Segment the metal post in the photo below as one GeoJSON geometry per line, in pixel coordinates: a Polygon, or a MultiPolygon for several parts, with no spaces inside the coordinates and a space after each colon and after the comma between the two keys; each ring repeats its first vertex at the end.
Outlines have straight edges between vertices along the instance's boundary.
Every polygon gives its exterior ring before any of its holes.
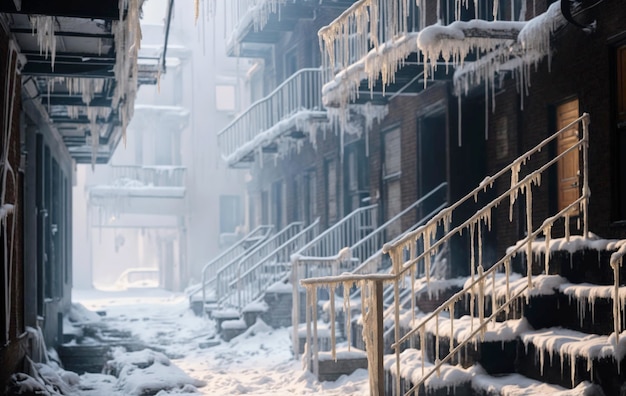
{"type": "Polygon", "coordinates": [[[374,345],[371,346],[375,349],[374,350],[371,356],[375,356],[375,361],[371,363],[376,366],[374,366],[376,377],[371,379],[371,385],[370,394],[373,396],[384,396],[385,392],[384,383],[384,335],[383,316],[384,312],[383,301],[383,292],[384,288],[383,281],[379,280],[375,280],[374,287],[375,302],[374,309],[375,322],[374,345]]]}

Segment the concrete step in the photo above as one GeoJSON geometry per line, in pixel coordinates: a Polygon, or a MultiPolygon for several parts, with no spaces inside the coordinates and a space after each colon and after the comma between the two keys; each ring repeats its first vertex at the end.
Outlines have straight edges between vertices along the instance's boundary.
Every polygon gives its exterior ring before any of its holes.
{"type": "Polygon", "coordinates": [[[529,332],[521,335],[517,355],[517,372],[531,378],[552,383],[568,388],[574,388],[584,381],[589,381],[600,385],[606,395],[623,395],[626,390],[625,379],[626,373],[626,360],[623,356],[626,352],[626,331],[622,332],[619,345],[615,344],[615,336],[594,335],[557,327],[529,332]]]}
{"type": "MultiPolygon", "coordinates": [[[[433,366],[430,362],[422,360],[422,352],[417,349],[409,348],[400,354],[401,371],[400,372],[400,390],[397,389],[397,379],[396,354],[386,355],[384,361],[385,391],[385,395],[403,395],[409,391],[422,377],[422,362],[424,362],[424,373],[428,373],[433,366]]],[[[472,377],[478,372],[483,372],[475,366],[467,369],[455,365],[443,364],[439,375],[436,373],[430,376],[419,388],[416,394],[428,396],[443,396],[447,395],[458,396],[472,396],[472,377]]]]}
{"type": "Polygon", "coordinates": [[[549,395],[554,396],[570,396],[574,395],[597,396],[604,396],[604,394],[599,386],[586,381],[582,382],[575,388],[571,389],[531,379],[519,374],[506,374],[497,376],[493,376],[485,374],[477,374],[472,379],[472,387],[474,396],[508,396],[512,395],[541,396],[549,395]]]}
{"type": "MultiPolygon", "coordinates": [[[[365,351],[354,348],[341,347],[336,350],[335,358],[334,359],[330,351],[326,352],[320,352],[318,360],[318,381],[335,381],[343,375],[349,375],[358,369],[367,369],[368,365],[367,358],[365,351]]],[[[312,361],[309,365],[310,371],[314,372],[314,365],[312,361]]]]}
{"type": "MultiPolygon", "coordinates": [[[[561,241],[556,245],[552,246],[549,259],[548,274],[558,274],[567,279],[571,283],[590,283],[600,285],[609,285],[614,284],[614,272],[610,265],[610,255],[617,250],[615,246],[617,242],[598,243],[598,249],[587,246],[593,246],[593,241],[584,242],[580,237],[572,237],[569,243],[561,241]]],[[[545,272],[545,243],[536,241],[533,245],[532,274],[540,274],[545,272]]],[[[512,267],[515,272],[526,273],[527,267],[526,252],[520,252],[512,261],[512,267]]],[[[620,270],[620,285],[626,285],[626,266],[622,266],[620,270]]]]}

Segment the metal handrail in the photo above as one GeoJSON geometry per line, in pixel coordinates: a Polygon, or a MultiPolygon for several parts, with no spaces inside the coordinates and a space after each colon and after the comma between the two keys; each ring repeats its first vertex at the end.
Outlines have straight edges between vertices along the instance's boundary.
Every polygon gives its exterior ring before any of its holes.
{"type": "Polygon", "coordinates": [[[318,217],[314,222],[302,230],[296,235],[292,237],[262,259],[258,261],[250,268],[238,268],[238,273],[236,278],[228,284],[230,289],[236,288],[237,292],[237,307],[241,310],[248,304],[254,301],[264,293],[269,286],[285,278],[290,270],[289,259],[292,253],[311,240],[316,237],[319,232],[320,221],[318,217]],[[281,265],[285,266],[284,271],[279,268],[281,265]]]}
{"type": "MultiPolygon", "coordinates": [[[[296,298],[298,291],[297,279],[302,266],[313,266],[317,268],[325,266],[337,271],[335,267],[338,262],[334,257],[341,249],[349,248],[350,260],[344,260],[343,263],[351,263],[350,267],[342,268],[346,271],[355,271],[353,264],[372,263],[382,256],[381,246],[385,238],[397,238],[397,235],[389,235],[394,225],[400,225],[400,230],[405,216],[423,207],[425,203],[441,194],[441,201],[447,201],[447,182],[439,185],[409,206],[364,236],[356,235],[358,239],[347,239],[335,245],[335,249],[331,250],[332,256],[327,251],[323,252],[305,248],[292,261],[294,266],[291,271],[294,275],[293,290],[294,298],[296,298]]],[[[299,313],[294,311],[293,324],[296,329],[299,322],[299,313]]],[[[298,340],[294,337],[294,350],[297,355],[299,349],[298,340]]],[[[427,220],[442,208],[441,204],[438,210],[425,216],[427,220]]],[[[420,224],[425,221],[423,217],[417,224],[420,224]]],[[[305,278],[308,272],[305,267],[305,278]]],[[[312,245],[316,245],[316,241],[312,241],[312,245]]]]}
{"type": "Polygon", "coordinates": [[[207,296],[206,289],[208,285],[207,276],[207,272],[215,273],[217,269],[229,262],[236,259],[244,254],[250,248],[247,244],[258,239],[262,240],[271,234],[274,226],[268,225],[260,225],[216,257],[204,265],[202,269],[202,281],[199,288],[191,292],[188,296],[191,300],[197,293],[202,292],[202,301],[205,302],[207,296]]]}
{"type": "Polygon", "coordinates": [[[125,178],[138,181],[145,185],[149,185],[157,187],[183,187],[185,183],[186,167],[182,166],[157,166],[135,165],[112,165],[113,177],[119,179],[125,178]]]}
{"type": "Polygon", "coordinates": [[[300,232],[304,224],[303,222],[293,222],[261,243],[256,245],[253,249],[248,249],[243,256],[231,261],[219,268],[215,274],[216,298],[218,301],[224,299],[229,291],[229,283],[235,278],[242,267],[244,268],[252,266],[287,241],[300,232]]]}
{"type": "MultiPolygon", "coordinates": [[[[452,348],[446,357],[439,359],[439,333],[436,325],[436,364],[426,373],[423,365],[421,378],[405,395],[411,394],[417,389],[447,361],[478,334],[484,332],[485,327],[501,311],[509,308],[515,296],[511,297],[507,286],[506,301],[498,308],[497,303],[493,298],[493,314],[485,319],[485,282],[489,276],[495,277],[495,272],[504,267],[507,285],[509,281],[510,258],[518,251],[525,249],[528,281],[524,289],[532,289],[532,243],[539,234],[544,233],[548,248],[553,224],[561,218],[565,218],[565,238],[570,239],[569,217],[581,213],[583,224],[583,237],[588,237],[587,205],[590,194],[588,182],[588,135],[589,115],[586,113],[540,143],[493,176],[487,178],[475,189],[463,198],[437,215],[425,225],[395,241],[384,246],[384,251],[390,255],[392,262],[392,272],[388,274],[362,275],[355,274],[304,280],[300,282],[307,288],[307,299],[309,294],[316,295],[316,288],[325,285],[333,290],[338,286],[348,287],[355,283],[364,290],[362,310],[368,314],[364,321],[370,373],[379,373],[379,378],[370,378],[372,394],[379,394],[382,390],[380,386],[383,355],[382,348],[377,344],[382,342],[382,303],[379,299],[385,282],[394,282],[395,324],[399,323],[399,304],[400,283],[408,272],[412,272],[420,262],[424,261],[427,282],[429,278],[430,259],[433,253],[453,236],[469,229],[472,250],[470,256],[471,282],[445,302],[417,326],[401,337],[400,326],[395,325],[395,336],[396,372],[400,374],[400,345],[418,332],[423,341],[426,324],[432,320],[438,321],[439,314],[445,310],[450,311],[451,322],[454,318],[454,305],[463,295],[470,294],[470,310],[474,312],[474,300],[478,294],[478,327],[472,330],[472,337],[465,339],[456,348],[452,348]],[[532,187],[539,184],[543,173],[565,156],[582,149],[583,186],[579,198],[553,216],[545,220],[539,228],[534,230],[532,224],[532,187]],[[528,236],[485,272],[482,262],[482,244],[478,244],[478,266],[475,265],[474,241],[475,233],[481,241],[481,224],[491,225],[491,211],[508,197],[510,205],[510,213],[519,193],[525,194],[526,226],[528,236]],[[578,124],[582,124],[582,136],[568,148],[519,180],[520,168],[528,159],[562,134],[578,124]],[[473,198],[476,202],[478,193],[493,188],[494,181],[507,172],[511,172],[511,187],[453,229],[449,229],[454,209],[473,198]],[[422,240],[424,252],[418,255],[414,246],[417,240],[422,240]],[[441,224],[444,229],[445,235],[432,244],[441,224]],[[411,258],[405,262],[404,254],[408,248],[411,258]]],[[[614,323],[616,334],[622,327],[618,318],[614,323]]],[[[396,375],[396,386],[400,389],[400,376],[396,375]]],[[[550,257],[546,253],[546,267],[550,257]]],[[[615,268],[619,258],[616,254],[615,268]]],[[[617,275],[614,283],[619,284],[617,275]]]]}
{"type": "Polygon", "coordinates": [[[251,105],[218,133],[218,141],[223,157],[227,159],[234,155],[245,146],[253,151],[255,143],[262,143],[256,141],[262,133],[276,127],[278,123],[301,111],[323,111],[320,95],[321,89],[321,68],[305,68],[299,70],[284,81],[267,96],[257,101],[251,105]]]}

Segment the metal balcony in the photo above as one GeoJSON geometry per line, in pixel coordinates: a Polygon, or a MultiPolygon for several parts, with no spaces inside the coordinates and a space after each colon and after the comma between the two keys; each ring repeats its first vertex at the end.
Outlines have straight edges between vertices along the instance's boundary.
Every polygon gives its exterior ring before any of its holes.
{"type": "Polygon", "coordinates": [[[141,214],[159,214],[180,215],[184,214],[186,208],[185,197],[185,186],[186,168],[181,166],[154,166],[129,165],[125,166],[112,166],[110,181],[106,184],[95,185],[88,188],[88,193],[90,205],[114,209],[118,212],[141,214]]]}
{"type": "Polygon", "coordinates": [[[233,167],[249,165],[255,158],[255,153],[262,152],[278,152],[277,141],[285,137],[302,138],[320,123],[326,124],[326,113],[321,103],[321,69],[310,69],[301,69],[282,83],[268,96],[256,102],[218,133],[218,142],[222,156],[229,166],[233,167]]]}

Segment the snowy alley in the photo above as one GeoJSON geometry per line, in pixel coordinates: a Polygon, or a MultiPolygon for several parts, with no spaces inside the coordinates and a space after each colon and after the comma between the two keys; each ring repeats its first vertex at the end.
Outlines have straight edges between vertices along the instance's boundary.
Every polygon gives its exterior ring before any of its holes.
{"type": "MultiPolygon", "coordinates": [[[[84,374],[72,394],[90,396],[155,394],[149,391],[164,389],[158,395],[176,394],[225,395],[369,395],[366,370],[360,370],[335,382],[319,383],[312,374],[303,370],[301,363],[293,359],[288,328],[274,330],[260,322],[238,337],[229,342],[219,341],[214,345],[210,342],[214,334],[214,325],[211,320],[194,316],[184,295],[157,289],[140,290],[118,291],[76,290],[73,299],[91,311],[106,311],[106,317],[84,315],[84,320],[101,320],[109,326],[122,330],[127,330],[138,336],[146,345],[170,357],[171,364],[180,368],[184,372],[161,365],[132,373],[121,379],[100,374],[84,374]]],[[[114,356],[117,361],[130,362],[136,353],[121,354],[114,356]]]]}

